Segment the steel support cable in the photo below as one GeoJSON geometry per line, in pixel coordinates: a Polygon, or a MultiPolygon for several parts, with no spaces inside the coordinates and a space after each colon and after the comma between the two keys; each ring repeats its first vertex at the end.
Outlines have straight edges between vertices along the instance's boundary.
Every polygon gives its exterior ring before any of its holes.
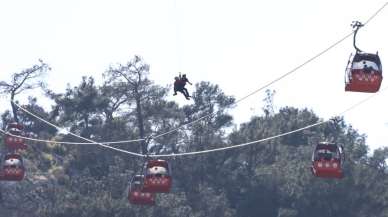
{"type": "MultiPolygon", "coordinates": [[[[234,145],[218,148],[192,152],[167,154],[153,155],[145,155],[137,153],[127,151],[122,149],[116,148],[96,142],[92,140],[85,138],[70,132],[68,133],[72,135],[102,147],[110,149],[124,153],[135,156],[142,157],[158,158],[161,157],[172,157],[183,156],[196,155],[233,149],[243,147],[278,138],[298,132],[329,122],[330,120],[320,121],[316,123],[284,133],[269,137],[253,141],[240,144],[234,145]]],[[[379,92],[375,93],[356,103],[351,106],[335,116],[334,117],[342,116],[344,114],[366,102],[385,91],[388,87],[388,85],[381,90],[379,92]]],[[[60,128],[53,124],[34,114],[23,108],[21,108],[22,110],[41,121],[53,127],[60,128]]],[[[47,141],[50,142],[52,141],[47,141]]]]}
{"type": "Polygon", "coordinates": [[[368,23],[378,15],[388,4],[388,2],[385,2],[383,6],[378,9],[374,14],[367,19],[367,21],[365,21],[364,25],[368,24],[368,23]]]}
{"type": "MultiPolygon", "coordinates": [[[[259,92],[273,84],[288,76],[301,68],[316,59],[324,54],[354,34],[354,31],[352,31],[339,40],[306,61],[284,74],[275,79],[261,87],[251,92],[247,95],[239,99],[232,104],[230,105],[235,105],[253,95],[259,92]]],[[[195,120],[182,125],[178,127],[161,134],[154,136],[151,137],[153,138],[157,138],[174,132],[186,126],[188,126],[197,122],[212,115],[214,113],[210,113],[195,120]]],[[[376,11],[372,16],[370,16],[364,24],[365,25],[367,24],[381,12],[388,3],[387,1],[383,6],[376,11]]]]}
{"type": "MultiPolygon", "coordinates": [[[[117,151],[135,156],[144,157],[145,155],[117,148],[100,143],[96,142],[92,140],[81,136],[66,130],[68,134],[86,141],[91,143],[105,148],[110,149],[117,151]]],[[[26,113],[43,122],[52,127],[53,127],[57,129],[61,129],[60,127],[38,116],[19,105],[15,103],[14,103],[17,107],[26,113]]]]}
{"type": "MultiPolygon", "coordinates": [[[[38,139],[24,136],[16,135],[13,134],[0,129],[0,133],[2,133],[6,135],[10,135],[14,137],[23,139],[31,141],[47,143],[58,144],[79,145],[95,145],[95,143],[89,142],[78,142],[62,141],[50,140],[38,139]]],[[[123,143],[122,141],[118,141],[116,142],[100,142],[98,143],[104,144],[108,144],[123,143]]],[[[142,141],[142,139],[137,139],[139,140],[131,140],[131,142],[140,141],[142,141]]]]}
{"type": "MultiPolygon", "coordinates": [[[[301,128],[284,133],[269,137],[262,139],[249,142],[236,145],[228,146],[220,148],[210,149],[201,151],[191,152],[173,154],[159,155],[149,155],[149,157],[157,158],[158,157],[171,157],[184,156],[202,154],[214,152],[222,151],[230,149],[238,148],[251,145],[270,140],[278,138],[298,132],[329,122],[331,119],[327,120],[318,122],[301,128]]],[[[369,96],[353,105],[341,112],[334,116],[334,118],[340,116],[341,116],[373,98],[374,97],[388,89],[388,85],[379,92],[369,96]]]]}
{"type": "MultiPolygon", "coordinates": [[[[64,141],[46,140],[37,139],[26,137],[15,135],[8,133],[6,133],[16,137],[21,138],[33,141],[50,143],[61,144],[72,144],[76,145],[83,144],[96,144],[93,142],[76,142],[64,141]]],[[[113,141],[104,142],[100,142],[98,143],[105,144],[114,144],[127,143],[138,142],[146,140],[147,139],[134,139],[132,140],[113,141]]],[[[14,101],[11,101],[13,104],[22,110],[31,115],[32,115],[31,112],[30,112],[14,101]]],[[[59,130],[64,130],[63,128],[59,127],[54,127],[52,124],[51,126],[59,130]]],[[[1,134],[6,132],[0,129],[1,134]]],[[[67,129],[66,132],[68,132],[67,129]]]]}
{"type": "MultiPolygon", "coordinates": [[[[277,82],[298,70],[309,63],[316,59],[336,46],[352,35],[354,31],[351,32],[330,46],[319,53],[293,69],[272,81],[241,98],[232,104],[230,105],[235,105],[262,90],[277,82]]],[[[209,113],[209,114],[201,117],[195,120],[182,125],[178,127],[163,133],[149,137],[155,139],[166,135],[174,132],[182,128],[193,124],[199,121],[212,115],[214,113],[209,113]]],[[[134,140],[111,141],[105,142],[99,142],[102,144],[117,144],[135,142],[143,141],[146,139],[136,139],[134,140]]],[[[367,24],[381,12],[388,4],[387,1],[383,6],[376,11],[364,24],[365,25],[367,24]]],[[[82,144],[75,142],[63,142],[51,141],[51,143],[64,144],[82,144]]],[[[87,144],[96,144],[92,142],[93,143],[84,143],[87,144]]],[[[45,142],[47,141],[38,140],[41,142],[45,142]]],[[[31,138],[28,139],[32,140],[31,138]]]]}
{"type": "MultiPolygon", "coordinates": [[[[322,55],[340,43],[353,34],[354,30],[352,32],[341,39],[321,52],[306,61],[285,74],[281,76],[264,86],[252,92],[246,96],[240,99],[232,104],[236,104],[244,100],[250,96],[278,81],[296,71],[300,68],[322,55]]],[[[147,156],[144,155],[116,148],[109,146],[103,144],[111,144],[116,142],[111,142],[99,143],[70,132],[68,133],[76,137],[86,140],[92,144],[96,144],[104,147],[123,152],[137,156],[147,156]]],[[[161,134],[150,138],[157,138],[176,131],[185,126],[192,124],[209,116],[213,113],[207,115],[193,121],[185,124],[177,128],[161,134]]],[[[59,129],[61,128],[37,116],[15,103],[18,107],[27,113],[56,128],[59,129]]],[[[370,22],[373,18],[377,16],[378,13],[382,11],[384,7],[388,4],[388,1],[366,21],[364,25],[370,22]]],[[[160,157],[164,156],[167,157],[173,155],[148,155],[151,157],[160,157]]],[[[247,145],[259,142],[259,141],[255,141],[247,143],[246,144],[247,145]]],[[[245,144],[240,144],[235,147],[240,147],[245,144]]],[[[182,154],[188,155],[190,153],[179,153],[182,154]]],[[[285,133],[279,135],[289,135],[285,133]]],[[[141,141],[145,139],[140,139],[136,141],[141,141]]],[[[317,126],[314,124],[309,127],[317,126]]],[[[125,141],[121,141],[118,143],[127,142],[125,141]]],[[[326,122],[317,122],[322,124],[326,122]]],[[[290,131],[294,133],[299,131],[290,131]]],[[[178,156],[178,154],[173,154],[174,156],[178,156]]],[[[275,138],[276,136],[269,138],[275,138]]],[[[133,140],[127,140],[130,141],[135,141],[133,140]]],[[[301,128],[302,130],[306,128],[301,128]]],[[[216,148],[212,150],[217,150],[216,148]]],[[[368,100],[369,98],[365,99],[368,100]]],[[[374,96],[376,95],[371,95],[374,96]]],[[[231,147],[233,146],[228,146],[231,147]]],[[[203,152],[198,152],[201,153],[203,152]]]]}
{"type": "MultiPolygon", "coordinates": [[[[319,53],[291,70],[277,78],[268,83],[261,87],[251,92],[247,95],[239,99],[230,105],[235,105],[255,94],[275,83],[286,77],[316,59],[336,46],[342,42],[349,37],[353,35],[353,30],[352,32],[348,34],[344,37],[319,53]]],[[[188,123],[182,125],[178,127],[164,133],[154,136],[151,137],[155,139],[174,132],[186,126],[192,125],[193,124],[199,121],[212,115],[214,113],[210,113],[208,114],[188,123]]]]}

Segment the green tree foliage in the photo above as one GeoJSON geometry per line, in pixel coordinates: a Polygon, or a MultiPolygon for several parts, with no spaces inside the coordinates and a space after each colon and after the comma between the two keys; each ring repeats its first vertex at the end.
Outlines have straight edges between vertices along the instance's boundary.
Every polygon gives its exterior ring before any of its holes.
{"type": "MultiPolygon", "coordinates": [[[[28,171],[26,179],[19,183],[0,182],[0,216],[71,217],[75,216],[116,217],[132,216],[139,217],[198,217],[219,216],[258,217],[334,217],[355,216],[388,217],[388,169],[387,164],[388,148],[381,148],[368,155],[368,148],[365,144],[366,135],[361,134],[339,116],[333,121],[283,137],[241,148],[199,155],[169,158],[173,171],[173,188],[169,194],[157,194],[155,206],[136,206],[128,203],[128,182],[133,175],[140,173],[145,159],[141,159],[92,145],[62,145],[49,143],[29,142],[30,148],[23,154],[28,171]],[[344,146],[346,155],[344,167],[346,177],[338,181],[313,177],[310,171],[312,151],[318,141],[332,141],[344,146]]],[[[182,107],[167,98],[169,89],[157,85],[149,79],[149,65],[136,55],[125,64],[112,66],[105,72],[103,85],[97,85],[92,77],[82,79],[77,87],[68,87],[64,93],[46,92],[55,103],[49,111],[40,106],[37,99],[31,98],[24,107],[36,114],[59,125],[65,129],[97,141],[127,140],[141,138],[150,138],[149,142],[137,142],[111,145],[130,151],[157,154],[163,153],[167,154],[212,149],[261,139],[300,128],[323,120],[310,110],[290,107],[275,108],[274,101],[275,91],[268,91],[264,100],[263,115],[253,115],[249,121],[236,127],[229,112],[236,99],[225,94],[217,85],[204,81],[196,83],[191,104],[182,107]],[[160,137],[153,137],[177,128],[181,128],[160,137]]],[[[19,112],[18,117],[31,135],[49,140],[70,141],[82,141],[54,129],[26,114],[19,112]]],[[[11,112],[7,110],[2,116],[3,126],[12,119],[11,112]]]]}

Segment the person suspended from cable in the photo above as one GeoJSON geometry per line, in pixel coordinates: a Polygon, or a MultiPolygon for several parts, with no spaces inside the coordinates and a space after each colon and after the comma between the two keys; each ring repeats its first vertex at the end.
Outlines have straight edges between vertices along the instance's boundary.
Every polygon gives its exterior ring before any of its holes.
{"type": "Polygon", "coordinates": [[[191,97],[188,92],[188,91],[185,87],[186,83],[189,83],[191,86],[192,84],[188,79],[186,76],[186,74],[183,74],[180,79],[183,84],[183,90],[187,93],[185,94],[189,97],[191,97]]]}
{"type": "Polygon", "coordinates": [[[175,77],[174,88],[174,96],[177,95],[177,92],[181,92],[185,97],[188,101],[189,100],[191,96],[189,94],[187,88],[185,88],[186,83],[189,83],[191,86],[192,84],[188,79],[186,76],[186,74],[181,75],[181,73],[178,74],[180,75],[175,77]]]}

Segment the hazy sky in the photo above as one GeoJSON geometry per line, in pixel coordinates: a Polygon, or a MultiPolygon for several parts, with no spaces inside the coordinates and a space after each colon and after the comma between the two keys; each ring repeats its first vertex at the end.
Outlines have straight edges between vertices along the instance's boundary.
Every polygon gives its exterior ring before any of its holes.
{"type": "MultiPolygon", "coordinates": [[[[92,76],[101,81],[101,75],[111,64],[127,62],[134,54],[141,55],[150,66],[151,78],[158,84],[164,86],[170,84],[178,71],[186,73],[192,82],[209,81],[220,86],[225,93],[240,98],[255,90],[307,60],[351,32],[350,22],[354,20],[364,21],[383,5],[383,1],[335,0],[297,0],[293,1],[225,0],[113,0],[106,1],[78,0],[57,1],[49,0],[14,0],[0,2],[0,80],[8,80],[11,74],[36,64],[40,58],[49,64],[53,69],[46,78],[50,88],[63,92],[68,82],[74,87],[80,82],[81,76],[92,76]]],[[[344,71],[349,55],[353,50],[351,37],[334,49],[271,87],[276,90],[275,103],[278,108],[286,105],[312,109],[321,117],[328,118],[340,112],[369,95],[364,93],[350,93],[344,91],[344,71]]],[[[362,132],[368,135],[368,144],[372,148],[388,146],[387,93],[383,93],[367,103],[346,114],[344,119],[362,132]]],[[[388,8],[385,8],[376,18],[358,32],[358,46],[366,52],[374,52],[378,50],[384,67],[388,58],[387,28],[388,18],[388,8]]],[[[251,116],[261,112],[263,91],[238,104],[233,113],[237,122],[248,121],[251,116]]],[[[170,98],[181,104],[187,103],[183,97],[170,98]]],[[[3,101],[1,109],[9,109],[8,104],[3,101]]],[[[387,86],[387,81],[383,80],[382,87],[387,86]]]]}

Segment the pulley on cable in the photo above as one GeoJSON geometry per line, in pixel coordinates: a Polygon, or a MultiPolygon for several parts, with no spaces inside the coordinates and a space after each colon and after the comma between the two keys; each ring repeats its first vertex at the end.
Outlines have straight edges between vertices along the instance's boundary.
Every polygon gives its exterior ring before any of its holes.
{"type": "Polygon", "coordinates": [[[313,174],[318,177],[327,178],[343,178],[343,170],[342,165],[345,159],[343,149],[343,147],[338,145],[334,143],[324,142],[319,142],[316,146],[312,156],[312,163],[311,170],[313,174]]]}
{"type": "Polygon", "coordinates": [[[360,22],[356,21],[352,23],[352,27],[356,30],[354,30],[353,45],[356,50],[354,57],[351,53],[346,69],[345,76],[345,91],[364,92],[374,93],[378,91],[380,87],[382,80],[382,67],[378,52],[375,54],[370,53],[366,53],[360,50],[356,45],[356,37],[358,30],[364,25],[360,22]]]}

